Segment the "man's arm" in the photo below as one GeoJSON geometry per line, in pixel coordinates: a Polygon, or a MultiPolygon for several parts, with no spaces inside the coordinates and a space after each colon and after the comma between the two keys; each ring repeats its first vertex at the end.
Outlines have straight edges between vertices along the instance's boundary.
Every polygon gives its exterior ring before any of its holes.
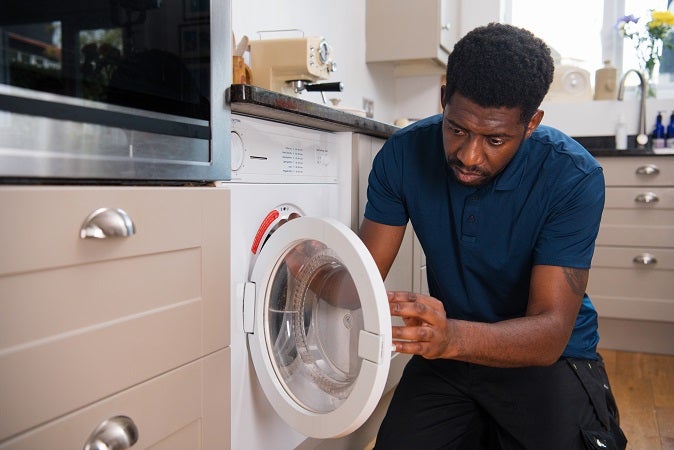
{"type": "Polygon", "coordinates": [[[404,317],[407,326],[392,329],[397,352],[419,354],[429,359],[446,358],[499,367],[540,366],[553,364],[561,355],[571,334],[580,306],[588,279],[588,270],[539,265],[533,267],[530,288],[530,297],[525,317],[511,319],[491,324],[451,319],[447,319],[443,305],[440,301],[432,297],[404,292],[389,293],[391,314],[404,317]]]}
{"type": "Polygon", "coordinates": [[[366,219],[364,219],[359,230],[359,236],[371,254],[380,272],[383,280],[385,279],[394,261],[404,237],[406,226],[391,226],[382,224],[366,219]]]}

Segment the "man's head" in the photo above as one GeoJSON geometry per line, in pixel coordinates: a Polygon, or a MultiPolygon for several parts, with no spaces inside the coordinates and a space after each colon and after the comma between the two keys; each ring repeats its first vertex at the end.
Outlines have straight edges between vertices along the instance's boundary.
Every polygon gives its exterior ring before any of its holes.
{"type": "Polygon", "coordinates": [[[476,28],[465,35],[455,46],[448,59],[444,102],[448,102],[452,95],[457,92],[483,107],[496,107],[519,108],[522,115],[522,123],[528,122],[540,105],[548,90],[553,78],[554,64],[549,48],[544,42],[527,30],[504,24],[492,23],[486,26],[476,28]]]}
{"type": "Polygon", "coordinates": [[[448,165],[460,183],[472,186],[480,186],[487,183],[504,170],[516,153],[522,141],[530,136],[542,121],[543,111],[538,109],[552,81],[554,66],[549,49],[544,42],[525,30],[508,25],[492,24],[471,31],[457,43],[448,60],[447,81],[441,92],[441,101],[443,108],[443,143],[448,165]]]}

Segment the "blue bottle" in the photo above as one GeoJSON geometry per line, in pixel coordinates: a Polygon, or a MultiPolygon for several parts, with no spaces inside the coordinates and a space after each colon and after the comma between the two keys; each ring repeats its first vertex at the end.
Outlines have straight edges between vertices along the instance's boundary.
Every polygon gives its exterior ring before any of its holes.
{"type": "Polygon", "coordinates": [[[656,123],[653,131],[652,138],[653,148],[665,148],[665,130],[664,126],[662,122],[663,118],[662,117],[662,112],[658,112],[656,119],[656,123]]]}
{"type": "Polygon", "coordinates": [[[670,148],[674,148],[674,110],[670,116],[670,121],[667,127],[666,132],[666,147],[670,148]]]}

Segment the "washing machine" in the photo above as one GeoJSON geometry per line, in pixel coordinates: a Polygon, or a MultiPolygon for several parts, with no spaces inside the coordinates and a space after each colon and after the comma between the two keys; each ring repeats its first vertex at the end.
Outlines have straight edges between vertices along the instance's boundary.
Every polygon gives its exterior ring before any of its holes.
{"type": "Polygon", "coordinates": [[[231,441],[229,447],[233,449],[357,448],[354,438],[360,433],[360,442],[373,439],[381,414],[372,420],[373,412],[386,408],[379,400],[397,383],[399,372],[391,376],[391,323],[385,286],[368,251],[350,227],[352,208],[343,197],[350,197],[351,133],[324,132],[245,116],[232,115],[232,177],[230,181],[216,183],[218,188],[230,190],[231,207],[230,238],[231,372],[231,441]]]}

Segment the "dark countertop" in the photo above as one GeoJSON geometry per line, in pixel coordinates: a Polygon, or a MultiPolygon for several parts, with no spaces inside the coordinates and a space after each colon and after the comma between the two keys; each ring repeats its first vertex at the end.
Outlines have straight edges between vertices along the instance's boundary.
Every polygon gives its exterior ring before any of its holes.
{"type": "Polygon", "coordinates": [[[593,156],[598,157],[612,156],[627,157],[650,156],[673,156],[670,154],[655,154],[650,147],[642,148],[637,148],[635,134],[628,137],[628,149],[622,150],[616,150],[614,144],[615,140],[614,136],[601,136],[579,137],[573,137],[577,141],[587,149],[593,156]]]}
{"type": "Polygon", "coordinates": [[[371,119],[345,112],[335,108],[282,94],[255,86],[242,84],[233,84],[229,90],[229,98],[232,112],[287,123],[330,131],[346,131],[360,133],[386,139],[396,131],[398,127],[371,119]]]}
{"type": "Polygon", "coordinates": [[[674,154],[661,154],[655,153],[650,149],[629,149],[623,150],[611,149],[607,148],[605,149],[587,149],[591,154],[596,157],[635,157],[652,156],[661,157],[674,156],[674,154]]]}

